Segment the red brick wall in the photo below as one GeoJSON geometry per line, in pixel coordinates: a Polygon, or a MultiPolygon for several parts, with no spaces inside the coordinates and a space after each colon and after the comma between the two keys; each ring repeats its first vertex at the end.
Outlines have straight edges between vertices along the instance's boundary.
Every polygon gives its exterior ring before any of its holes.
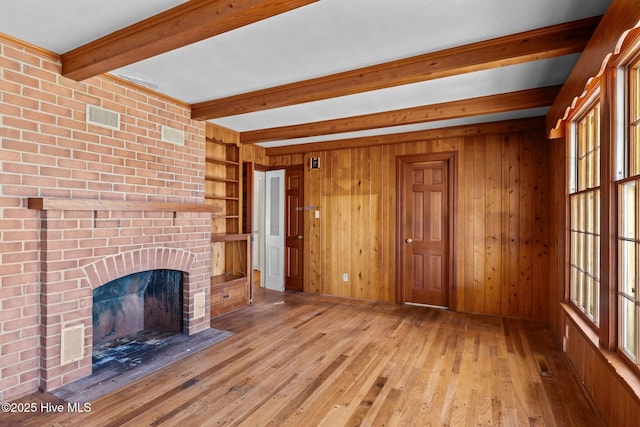
{"type": "MultiPolygon", "coordinates": [[[[181,260],[161,255],[160,264],[179,264],[185,275],[186,313],[192,312],[193,292],[200,289],[208,291],[208,277],[210,269],[210,215],[205,213],[141,212],[41,211],[27,209],[27,198],[97,199],[198,204],[204,202],[205,124],[191,120],[189,107],[105,75],[77,83],[61,76],[58,57],[0,37],[0,402],[43,388],[50,389],[86,374],[90,359],[59,367],[59,331],[62,326],[87,321],[87,305],[94,282],[89,272],[98,266],[112,266],[109,276],[158,264],[141,261],[150,254],[171,254],[181,260]],[[86,104],[96,105],[121,113],[121,125],[119,131],[86,124],[86,104]],[[162,124],[184,131],[186,138],[184,147],[160,141],[162,124]]],[[[189,334],[208,327],[208,310],[205,318],[188,323],[189,334]]]]}

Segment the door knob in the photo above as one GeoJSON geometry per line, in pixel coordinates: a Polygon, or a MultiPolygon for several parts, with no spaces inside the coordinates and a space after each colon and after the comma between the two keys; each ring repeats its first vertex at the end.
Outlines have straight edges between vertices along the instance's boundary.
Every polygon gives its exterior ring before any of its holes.
{"type": "Polygon", "coordinates": [[[413,241],[413,239],[411,238],[407,238],[406,241],[406,243],[412,243],[413,241]]]}
{"type": "Polygon", "coordinates": [[[302,240],[303,239],[303,235],[298,235],[298,239],[302,240]]]}

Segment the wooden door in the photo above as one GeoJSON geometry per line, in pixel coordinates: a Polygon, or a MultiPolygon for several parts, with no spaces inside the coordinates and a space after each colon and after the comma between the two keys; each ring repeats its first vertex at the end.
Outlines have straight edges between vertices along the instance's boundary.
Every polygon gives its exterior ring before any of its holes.
{"type": "Polygon", "coordinates": [[[304,172],[303,169],[287,169],[285,175],[286,197],[286,202],[285,206],[286,212],[286,244],[285,267],[285,288],[290,290],[303,291],[303,234],[304,226],[303,222],[304,218],[303,176],[304,172]]]}
{"type": "MultiPolygon", "coordinates": [[[[264,255],[265,251],[265,206],[266,176],[265,171],[253,170],[253,198],[252,227],[251,231],[252,235],[252,251],[253,269],[257,270],[261,273],[265,272],[265,259],[264,255]]],[[[264,274],[260,274],[260,281],[259,286],[264,288],[264,274]]]]}
{"type": "Polygon", "coordinates": [[[449,227],[449,210],[448,165],[446,160],[401,163],[401,203],[399,211],[401,246],[400,262],[403,302],[446,307],[449,305],[448,285],[449,281],[449,249],[448,245],[449,227]]]}

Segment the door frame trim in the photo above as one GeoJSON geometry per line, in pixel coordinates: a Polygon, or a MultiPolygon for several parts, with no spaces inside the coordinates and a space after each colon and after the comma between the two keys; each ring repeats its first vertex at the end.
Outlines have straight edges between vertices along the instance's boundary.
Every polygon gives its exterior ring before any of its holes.
{"type": "Polygon", "coordinates": [[[444,152],[404,155],[396,156],[396,222],[395,226],[396,238],[396,270],[395,301],[397,305],[406,303],[403,282],[402,260],[404,256],[402,208],[405,201],[403,180],[403,172],[405,165],[433,161],[446,161],[448,170],[447,178],[448,182],[448,226],[448,255],[447,268],[449,269],[447,277],[447,296],[449,309],[455,312],[456,304],[456,272],[455,268],[456,262],[456,237],[457,187],[458,166],[457,161],[458,152],[454,151],[444,152]]]}
{"type": "MultiPolygon", "coordinates": [[[[290,171],[300,171],[302,174],[302,198],[301,202],[304,207],[305,200],[305,190],[304,186],[306,175],[304,164],[295,165],[290,165],[283,168],[285,171],[285,230],[288,230],[288,221],[290,221],[290,215],[286,208],[287,188],[287,178],[290,171]]],[[[302,263],[300,272],[302,289],[300,291],[304,292],[304,280],[305,276],[304,272],[305,264],[304,265],[306,243],[305,242],[305,218],[304,211],[302,211],[301,219],[302,231],[302,236],[303,236],[301,248],[301,255],[302,263]]],[[[284,258],[285,264],[285,290],[287,290],[286,276],[287,256],[286,254],[284,258]]],[[[286,232],[285,235],[285,252],[287,247],[286,240],[286,232]]]]}

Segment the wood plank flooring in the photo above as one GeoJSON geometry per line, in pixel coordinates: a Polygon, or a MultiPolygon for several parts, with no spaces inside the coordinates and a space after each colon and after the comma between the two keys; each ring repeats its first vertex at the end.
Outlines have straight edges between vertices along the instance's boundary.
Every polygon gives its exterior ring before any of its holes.
{"type": "MultiPolygon", "coordinates": [[[[255,304],[211,321],[214,328],[233,331],[236,335],[92,402],[90,413],[47,414],[40,411],[19,416],[0,414],[0,425],[43,426],[177,426],[481,426],[602,426],[600,419],[587,402],[549,328],[542,323],[456,313],[434,309],[343,299],[300,293],[281,293],[257,290],[255,304]]],[[[19,400],[23,402],[52,401],[51,395],[38,393],[19,400]]]]}

